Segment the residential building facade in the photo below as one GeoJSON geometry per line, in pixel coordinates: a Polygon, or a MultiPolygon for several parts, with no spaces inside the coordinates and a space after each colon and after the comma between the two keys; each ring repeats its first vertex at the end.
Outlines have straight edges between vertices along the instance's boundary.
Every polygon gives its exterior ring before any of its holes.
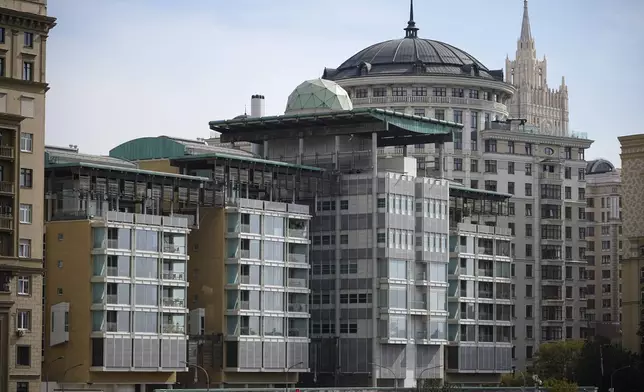
{"type": "Polygon", "coordinates": [[[140,170],[134,163],[112,158],[95,156],[79,153],[77,148],[48,148],[45,155],[47,184],[44,203],[46,216],[46,269],[47,281],[45,297],[45,364],[46,380],[57,387],[66,389],[83,388],[89,384],[106,392],[145,391],[172,386],[176,381],[176,372],[187,372],[187,298],[188,234],[195,224],[205,178],[140,170]]]}
{"type": "Polygon", "coordinates": [[[585,151],[592,143],[585,134],[568,131],[566,87],[555,93],[547,89],[545,62],[537,62],[530,29],[526,3],[517,60],[505,64],[511,69],[522,68],[516,79],[504,77],[503,70],[490,70],[467,52],[441,42],[420,38],[412,10],[404,38],[377,43],[357,53],[335,69],[325,69],[323,77],[335,81],[347,90],[355,108],[374,107],[463,124],[463,130],[454,130],[454,141],[446,144],[442,152],[432,145],[418,143],[407,147],[391,147],[380,149],[380,155],[394,157],[408,154],[416,158],[419,174],[452,179],[469,187],[512,194],[507,215],[499,217],[496,225],[509,228],[515,237],[512,252],[516,265],[515,272],[517,289],[514,362],[517,369],[525,369],[542,341],[584,337],[586,325],[578,321],[586,306],[583,267],[585,260],[585,243],[582,237],[585,226],[585,151]]]}
{"type": "Polygon", "coordinates": [[[586,269],[587,283],[587,301],[586,314],[589,325],[589,335],[600,335],[612,339],[620,339],[621,303],[621,282],[622,274],[620,265],[623,243],[622,239],[621,210],[622,201],[621,194],[621,181],[620,170],[616,168],[607,160],[599,159],[588,162],[586,170],[587,189],[586,194],[586,216],[588,223],[586,230],[586,246],[587,265],[586,269]]]}
{"type": "Polygon", "coordinates": [[[641,198],[644,191],[644,134],[618,137],[621,147],[621,160],[622,164],[621,173],[622,205],[623,246],[622,271],[622,342],[625,348],[636,353],[644,353],[644,344],[641,333],[644,322],[644,210],[641,205],[641,198]]]}
{"type": "Polygon", "coordinates": [[[44,185],[43,176],[43,153],[45,137],[45,94],[48,89],[46,81],[46,60],[47,38],[49,31],[55,24],[55,18],[47,16],[47,1],[10,0],[1,2],[0,9],[0,117],[0,274],[2,305],[0,309],[0,389],[12,392],[24,392],[40,389],[42,349],[42,306],[43,220],[42,198],[44,185]]]}

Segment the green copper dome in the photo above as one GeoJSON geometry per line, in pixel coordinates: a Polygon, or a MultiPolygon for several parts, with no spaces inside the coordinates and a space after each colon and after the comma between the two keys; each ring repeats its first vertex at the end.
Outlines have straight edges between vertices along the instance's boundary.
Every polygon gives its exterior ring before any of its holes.
{"type": "Polygon", "coordinates": [[[320,113],[332,111],[349,110],[353,110],[353,105],[347,92],[335,82],[323,79],[313,79],[302,83],[292,92],[288,98],[285,114],[308,113],[320,113]]]}

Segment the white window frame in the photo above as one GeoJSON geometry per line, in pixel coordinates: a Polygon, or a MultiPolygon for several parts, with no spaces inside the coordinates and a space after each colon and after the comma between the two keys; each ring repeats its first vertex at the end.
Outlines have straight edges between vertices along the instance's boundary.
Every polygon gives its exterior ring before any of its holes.
{"type": "Polygon", "coordinates": [[[18,310],[16,313],[16,328],[19,330],[27,330],[27,331],[31,329],[31,312],[28,310],[18,310]]]}
{"type": "Polygon", "coordinates": [[[31,224],[33,221],[33,206],[30,204],[20,204],[20,223],[25,224],[31,224]]]}
{"type": "Polygon", "coordinates": [[[19,244],[19,257],[24,258],[31,258],[31,241],[32,240],[28,239],[21,238],[19,244]]]}
{"type": "Polygon", "coordinates": [[[31,293],[31,277],[29,276],[19,276],[17,280],[18,287],[17,288],[17,294],[20,295],[30,295],[31,293]]]}
{"type": "Polygon", "coordinates": [[[20,151],[23,152],[33,152],[33,134],[29,133],[21,132],[20,143],[20,151]]]}

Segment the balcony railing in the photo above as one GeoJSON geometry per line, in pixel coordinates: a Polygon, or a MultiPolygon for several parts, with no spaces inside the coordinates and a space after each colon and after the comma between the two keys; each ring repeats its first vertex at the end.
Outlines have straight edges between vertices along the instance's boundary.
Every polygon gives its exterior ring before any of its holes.
{"type": "Polygon", "coordinates": [[[479,291],[478,294],[478,298],[491,299],[493,298],[493,291],[479,291]]]}
{"type": "Polygon", "coordinates": [[[250,284],[250,276],[246,275],[239,275],[239,283],[242,284],[250,284]]]}
{"type": "Polygon", "coordinates": [[[427,310],[427,301],[417,300],[415,301],[411,301],[410,306],[411,309],[418,309],[427,310]]]}
{"type": "Polygon", "coordinates": [[[426,281],[427,279],[427,273],[425,272],[417,272],[415,276],[415,280],[420,281],[426,281]]]}
{"type": "Polygon", "coordinates": [[[237,309],[246,310],[250,310],[250,306],[249,301],[238,301],[237,305],[238,303],[237,309]]]}
{"type": "Polygon", "coordinates": [[[307,263],[307,256],[306,254],[296,253],[289,253],[289,260],[290,262],[303,263],[307,263]]]}
{"type": "Polygon", "coordinates": [[[107,276],[119,276],[118,271],[118,267],[109,267],[108,265],[107,270],[107,276]]]}
{"type": "Polygon", "coordinates": [[[250,250],[241,249],[238,253],[238,257],[243,258],[250,258],[250,250]]]}
{"type": "Polygon", "coordinates": [[[0,158],[7,158],[11,159],[14,158],[14,147],[8,146],[0,146],[0,158]]]}
{"type": "Polygon", "coordinates": [[[0,193],[6,193],[13,194],[15,191],[15,184],[12,182],[4,181],[0,181],[0,193]]]}
{"type": "Polygon", "coordinates": [[[13,215],[11,214],[0,214],[0,229],[12,230],[13,228],[13,215]]]}
{"type": "Polygon", "coordinates": [[[109,332],[117,332],[117,323],[115,322],[107,322],[106,325],[106,331],[109,332]]]}
{"type": "Polygon", "coordinates": [[[118,304],[118,295],[114,294],[107,294],[105,298],[105,302],[108,304],[118,304]]]}
{"type": "Polygon", "coordinates": [[[493,277],[493,270],[492,268],[488,269],[479,268],[478,271],[478,275],[476,276],[489,277],[493,277]]]}
{"type": "Polygon", "coordinates": [[[427,331],[416,331],[415,335],[415,339],[421,340],[425,340],[428,339],[428,335],[427,331]]]}
{"type": "Polygon", "coordinates": [[[185,246],[178,245],[165,243],[164,245],[163,243],[163,252],[166,253],[172,253],[185,254],[185,246]]]}
{"type": "Polygon", "coordinates": [[[185,273],[181,272],[174,272],[166,270],[162,274],[162,279],[167,280],[177,280],[184,281],[185,279],[185,273]]]}
{"type": "Polygon", "coordinates": [[[289,278],[288,281],[288,287],[301,288],[307,288],[307,279],[297,278],[289,278]]]}
{"type": "Polygon", "coordinates": [[[112,249],[119,249],[118,243],[118,239],[107,239],[107,248],[112,249]]]}
{"type": "Polygon", "coordinates": [[[257,336],[259,335],[258,331],[254,328],[250,327],[240,327],[239,330],[239,335],[246,336],[257,336]]]}
{"type": "Polygon", "coordinates": [[[540,177],[541,179],[554,180],[562,180],[561,175],[560,173],[542,172],[540,173],[540,177]]]}
{"type": "Polygon", "coordinates": [[[308,238],[308,230],[304,229],[292,229],[290,227],[288,231],[289,237],[301,238],[305,238],[304,239],[308,238]]]}
{"type": "Polygon", "coordinates": [[[304,303],[289,303],[288,306],[288,310],[289,312],[293,312],[308,313],[308,304],[304,303]]]}
{"type": "Polygon", "coordinates": [[[288,336],[291,337],[307,337],[307,330],[303,328],[290,328],[288,331],[288,336]]]}
{"type": "Polygon", "coordinates": [[[185,326],[178,324],[163,324],[163,333],[185,333],[185,326]]]}
{"type": "Polygon", "coordinates": [[[185,299],[181,298],[165,297],[163,299],[163,306],[170,307],[184,307],[185,303],[185,299]]]}

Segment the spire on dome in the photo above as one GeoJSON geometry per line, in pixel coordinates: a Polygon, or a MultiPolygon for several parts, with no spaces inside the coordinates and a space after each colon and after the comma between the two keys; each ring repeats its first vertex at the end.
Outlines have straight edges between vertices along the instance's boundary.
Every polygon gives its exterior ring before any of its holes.
{"type": "Polygon", "coordinates": [[[413,0],[410,0],[410,16],[407,27],[404,29],[406,33],[406,38],[417,38],[417,33],[419,29],[417,28],[415,24],[414,17],[413,0]]]}
{"type": "Polygon", "coordinates": [[[531,41],[532,39],[530,24],[528,10],[528,0],[524,0],[524,10],[522,24],[521,28],[520,41],[527,42],[531,41]]]}

